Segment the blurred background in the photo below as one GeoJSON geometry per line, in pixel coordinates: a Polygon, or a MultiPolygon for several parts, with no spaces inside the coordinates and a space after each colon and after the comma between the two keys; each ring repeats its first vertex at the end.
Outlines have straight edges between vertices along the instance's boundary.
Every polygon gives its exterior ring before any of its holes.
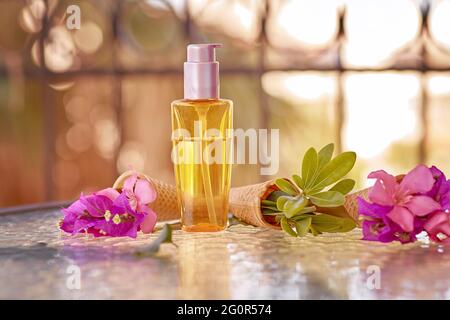
{"type": "MultiPolygon", "coordinates": [[[[72,199],[81,193],[110,186],[117,175],[130,165],[166,182],[174,182],[170,151],[170,101],[183,97],[182,68],[187,43],[221,42],[225,45],[218,53],[221,64],[221,95],[235,102],[235,128],[280,128],[280,177],[299,170],[301,157],[308,146],[320,147],[333,141],[339,150],[355,150],[360,157],[352,174],[360,187],[365,186],[368,172],[382,168],[397,173],[405,172],[419,162],[438,165],[450,175],[450,0],[125,0],[69,0],[0,0],[0,207],[52,200],[72,199]],[[81,8],[81,29],[69,31],[66,26],[67,8],[74,4],[81,8]]],[[[257,165],[235,165],[233,175],[233,186],[259,182],[271,177],[261,176],[257,165]]]]}

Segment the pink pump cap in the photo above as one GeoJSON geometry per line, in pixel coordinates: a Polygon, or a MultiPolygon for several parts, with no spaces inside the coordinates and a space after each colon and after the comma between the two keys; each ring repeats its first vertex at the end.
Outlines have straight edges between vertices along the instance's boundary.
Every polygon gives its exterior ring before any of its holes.
{"type": "Polygon", "coordinates": [[[220,44],[191,44],[187,46],[187,62],[184,63],[184,98],[193,100],[204,99],[218,99],[220,90],[219,87],[219,64],[216,60],[215,53],[215,49],[223,46],[220,44]]]}

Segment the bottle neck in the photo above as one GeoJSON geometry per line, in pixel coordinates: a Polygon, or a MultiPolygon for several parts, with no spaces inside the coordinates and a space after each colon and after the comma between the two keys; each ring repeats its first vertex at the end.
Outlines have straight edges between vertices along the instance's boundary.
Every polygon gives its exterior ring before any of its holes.
{"type": "Polygon", "coordinates": [[[219,62],[209,62],[205,63],[197,62],[184,62],[184,99],[194,100],[209,99],[219,99],[220,95],[219,66],[219,62]]]}

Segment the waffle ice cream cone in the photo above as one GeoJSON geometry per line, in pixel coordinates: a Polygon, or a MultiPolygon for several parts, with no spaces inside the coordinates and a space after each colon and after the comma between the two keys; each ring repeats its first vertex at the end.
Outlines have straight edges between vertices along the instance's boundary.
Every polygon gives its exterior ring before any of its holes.
{"type": "Polygon", "coordinates": [[[263,198],[274,184],[276,180],[271,180],[262,183],[251,185],[234,188],[230,189],[229,202],[230,210],[233,215],[239,219],[249,224],[260,227],[279,229],[278,226],[270,224],[264,219],[260,205],[261,201],[263,198]]]}
{"type": "MultiPolygon", "coordinates": [[[[359,196],[360,197],[367,201],[369,200],[368,198],[369,192],[371,188],[366,188],[346,196],[345,198],[345,202],[343,206],[347,214],[356,222],[358,226],[361,226],[362,221],[359,216],[358,211],[358,204],[357,200],[359,196]]],[[[401,175],[397,175],[396,178],[397,182],[401,182],[404,176],[402,173],[401,175]]]]}
{"type": "Polygon", "coordinates": [[[361,197],[367,200],[368,193],[370,189],[371,188],[364,189],[345,196],[345,201],[343,206],[334,208],[319,208],[318,211],[322,213],[328,214],[340,217],[353,219],[358,226],[361,226],[361,221],[359,217],[358,208],[358,197],[361,197]]]}
{"type": "MultiPolygon", "coordinates": [[[[270,188],[275,184],[275,180],[265,182],[231,189],[229,201],[230,205],[230,210],[234,216],[247,223],[255,226],[279,229],[279,226],[268,223],[264,218],[260,205],[261,200],[267,197],[270,192],[270,188]]],[[[337,208],[320,208],[319,212],[353,219],[359,226],[358,204],[357,200],[359,196],[367,199],[369,189],[364,189],[346,196],[344,206],[337,208]]]]}
{"type": "Polygon", "coordinates": [[[366,189],[361,190],[348,195],[345,198],[344,206],[345,210],[350,217],[359,225],[360,225],[360,221],[358,211],[358,200],[357,202],[358,197],[360,197],[366,200],[368,199],[368,195],[370,188],[366,188],[366,189]]]}
{"type": "MultiPolygon", "coordinates": [[[[139,174],[140,177],[148,180],[154,188],[157,194],[156,200],[152,203],[149,206],[156,212],[158,217],[158,221],[164,221],[171,220],[180,219],[180,213],[181,213],[177,198],[176,187],[174,186],[149,177],[143,174],[139,174]]],[[[127,171],[120,175],[116,180],[113,186],[114,189],[122,189],[125,179],[136,173],[133,171],[127,171]]]]}

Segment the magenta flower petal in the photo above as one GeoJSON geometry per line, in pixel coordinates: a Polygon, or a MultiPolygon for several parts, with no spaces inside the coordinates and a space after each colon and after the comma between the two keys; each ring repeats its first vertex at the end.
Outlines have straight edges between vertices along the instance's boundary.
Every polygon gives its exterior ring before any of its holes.
{"type": "Polygon", "coordinates": [[[425,193],[431,190],[435,182],[435,181],[431,172],[430,169],[423,165],[419,165],[416,167],[407,174],[405,176],[401,181],[400,186],[403,190],[407,190],[409,194],[418,193],[425,193]]]}
{"type": "Polygon", "coordinates": [[[358,200],[358,210],[359,214],[367,217],[376,218],[382,218],[388,213],[392,210],[392,207],[386,206],[382,206],[374,203],[370,203],[364,200],[363,198],[359,197],[358,200]]]}
{"type": "Polygon", "coordinates": [[[64,215],[63,219],[60,223],[60,229],[68,233],[74,233],[74,227],[75,223],[79,218],[83,216],[86,209],[86,207],[82,204],[80,200],[76,200],[78,201],[73,202],[69,207],[61,210],[64,215]]]}
{"type": "Polygon", "coordinates": [[[132,190],[127,189],[123,189],[122,193],[123,192],[125,194],[130,206],[133,210],[141,211],[143,210],[139,210],[138,205],[139,207],[139,202],[136,195],[135,194],[132,190]]]}
{"type": "Polygon", "coordinates": [[[87,211],[91,216],[96,217],[103,217],[107,209],[108,210],[112,205],[113,201],[107,197],[102,195],[90,195],[88,196],[81,196],[80,198],[80,202],[85,206],[87,211]]]}
{"type": "Polygon", "coordinates": [[[86,232],[87,230],[95,225],[95,220],[86,218],[82,218],[77,220],[76,220],[74,224],[72,234],[74,234],[82,232],[86,232]]]}
{"type": "Polygon", "coordinates": [[[112,221],[106,222],[108,221],[103,220],[98,223],[97,227],[110,236],[128,236],[134,238],[136,238],[140,223],[142,222],[142,218],[138,219],[138,221],[122,222],[117,224],[112,221]]]}
{"type": "Polygon", "coordinates": [[[101,190],[95,193],[95,195],[100,195],[105,196],[111,200],[115,200],[120,194],[116,189],[112,188],[107,188],[102,190],[101,190]]]}
{"type": "Polygon", "coordinates": [[[73,233],[74,229],[74,225],[78,217],[78,215],[67,210],[68,209],[64,209],[63,208],[64,218],[60,223],[60,229],[68,233],[73,233]]]}
{"type": "Polygon", "coordinates": [[[126,180],[124,182],[123,189],[134,190],[134,187],[136,183],[138,178],[138,174],[136,173],[126,178],[126,180]]]}
{"type": "Polygon", "coordinates": [[[421,217],[438,210],[441,210],[441,205],[437,202],[431,198],[427,196],[414,196],[405,206],[415,215],[421,217]]]}
{"type": "Polygon", "coordinates": [[[446,223],[441,224],[434,229],[432,235],[435,241],[438,242],[443,242],[448,244],[450,241],[450,222],[446,222],[446,223]],[[447,238],[443,239],[438,236],[440,234],[447,236],[445,237],[447,238]]]}
{"type": "Polygon", "coordinates": [[[65,214],[72,213],[70,214],[78,215],[82,214],[86,209],[85,205],[79,200],[78,200],[74,202],[67,208],[62,210],[65,214]]]}
{"type": "Polygon", "coordinates": [[[394,241],[399,239],[396,236],[394,231],[388,226],[386,226],[381,229],[377,240],[384,243],[388,243],[394,241]]]}
{"type": "Polygon", "coordinates": [[[393,195],[387,192],[384,185],[381,181],[382,180],[376,180],[375,184],[374,185],[371,189],[368,196],[371,201],[380,205],[386,206],[390,206],[394,205],[394,202],[393,195]]]}
{"type": "Polygon", "coordinates": [[[439,201],[442,196],[449,192],[450,187],[448,183],[444,173],[440,170],[434,166],[433,165],[430,169],[430,170],[435,180],[433,187],[426,195],[430,197],[439,201]]]}
{"type": "Polygon", "coordinates": [[[433,187],[426,195],[434,199],[441,204],[443,210],[450,209],[450,180],[447,180],[445,174],[440,170],[433,165],[430,169],[436,182],[433,187]]]}
{"type": "Polygon", "coordinates": [[[424,226],[427,232],[431,232],[439,225],[443,223],[445,223],[449,221],[449,218],[447,214],[443,212],[438,212],[434,214],[426,221],[426,222],[424,226]]]}
{"type": "Polygon", "coordinates": [[[387,215],[391,220],[397,224],[406,232],[412,232],[414,228],[414,215],[407,209],[401,206],[395,206],[387,215]]]}
{"type": "Polygon", "coordinates": [[[363,233],[363,240],[374,241],[387,242],[391,242],[395,240],[395,237],[393,233],[390,228],[379,221],[364,220],[362,225],[363,233]]]}
{"type": "Polygon", "coordinates": [[[96,229],[95,227],[91,227],[86,230],[88,234],[92,234],[95,237],[102,237],[106,235],[99,230],[101,229],[96,229]]]}
{"type": "Polygon", "coordinates": [[[140,227],[141,227],[141,230],[145,233],[152,233],[156,224],[157,219],[157,215],[156,214],[153,210],[149,209],[146,216],[143,221],[140,227]]]}
{"type": "Polygon", "coordinates": [[[363,240],[376,241],[378,241],[378,237],[379,235],[378,230],[378,226],[379,222],[377,221],[368,220],[364,220],[362,226],[363,236],[363,240]]]}
{"type": "Polygon", "coordinates": [[[371,172],[368,176],[369,179],[375,179],[380,180],[383,184],[385,189],[388,194],[393,194],[395,191],[397,184],[396,178],[392,175],[383,170],[379,170],[377,171],[371,172]]]}
{"type": "MultiPolygon", "coordinates": [[[[122,192],[118,198],[117,198],[113,201],[111,211],[115,210],[118,211],[122,210],[124,212],[132,212],[133,210],[131,207],[126,194],[125,192],[122,192]]],[[[118,213],[120,212],[115,212],[118,213]]]]}
{"type": "Polygon", "coordinates": [[[436,242],[443,242],[447,243],[450,242],[450,221],[448,213],[443,212],[439,212],[432,215],[430,219],[426,222],[424,227],[428,234],[431,239],[436,242]]]}
{"type": "MultiPolygon", "coordinates": [[[[450,210],[450,192],[445,193],[447,194],[441,196],[439,200],[444,211],[445,210],[450,210]]],[[[450,185],[450,182],[449,183],[450,185]]]]}
{"type": "Polygon", "coordinates": [[[150,182],[144,179],[138,179],[136,182],[134,191],[141,204],[148,204],[156,200],[156,192],[150,182]]]}

